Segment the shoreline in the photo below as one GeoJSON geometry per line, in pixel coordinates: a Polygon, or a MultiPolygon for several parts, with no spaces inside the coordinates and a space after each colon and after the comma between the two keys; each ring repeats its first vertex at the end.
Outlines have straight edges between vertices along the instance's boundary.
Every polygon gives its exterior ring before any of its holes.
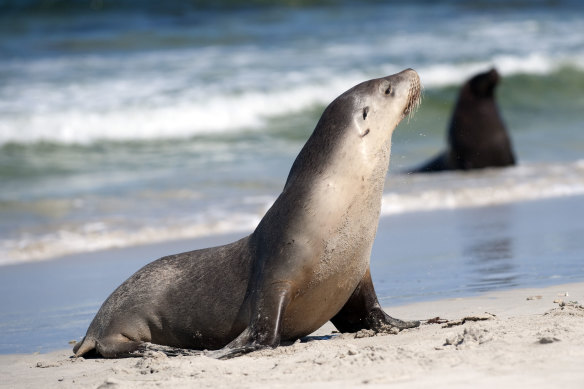
{"type": "MultiPolygon", "coordinates": [[[[568,217],[581,207],[583,196],[560,199],[467,209],[407,213],[381,218],[371,256],[371,272],[378,297],[382,306],[399,306],[423,301],[430,302],[453,297],[472,297],[485,292],[530,287],[539,287],[584,281],[584,269],[580,260],[584,247],[580,238],[582,227],[577,218],[568,217]]],[[[0,267],[0,295],[6,296],[0,300],[0,353],[26,352],[59,350],[67,346],[68,341],[81,338],[98,309],[112,291],[144,265],[166,255],[229,243],[241,238],[244,233],[171,241],[67,256],[60,259],[0,267]]]]}
{"type": "MultiPolygon", "coordinates": [[[[571,202],[584,201],[584,186],[576,186],[568,183],[581,177],[571,178],[563,183],[559,183],[556,187],[547,188],[541,193],[526,195],[522,197],[508,197],[509,193],[498,193],[496,197],[492,192],[486,196],[481,197],[480,193],[485,191],[484,187],[469,188],[465,187],[464,191],[457,192],[458,187],[446,185],[442,193],[435,193],[423,201],[413,196],[408,200],[403,200],[404,194],[399,192],[399,185],[391,190],[385,191],[383,195],[382,209],[379,219],[380,223],[384,220],[393,218],[408,217],[412,215],[432,213],[457,212],[463,213],[494,207],[514,207],[523,204],[543,204],[557,202],[571,202]]],[[[172,245],[183,246],[181,242],[202,241],[222,241],[221,236],[244,236],[253,232],[258,223],[246,227],[205,232],[191,235],[187,234],[181,234],[179,226],[170,227],[174,235],[168,231],[160,231],[164,238],[157,237],[153,239],[126,237],[127,244],[113,243],[109,245],[99,245],[84,251],[75,249],[58,251],[53,254],[42,253],[44,249],[37,249],[42,254],[34,254],[29,257],[9,257],[12,252],[8,249],[0,252],[0,268],[7,266],[15,266],[55,261],[97,253],[163,245],[172,245]]],[[[455,177],[461,186],[467,185],[472,180],[477,181],[479,177],[486,177],[507,172],[510,178],[513,178],[512,172],[518,173],[518,168],[524,168],[528,165],[522,165],[499,171],[495,169],[486,169],[481,172],[445,172],[439,174],[460,175],[455,177]]],[[[392,174],[389,180],[404,181],[405,174],[392,174]]],[[[584,159],[571,162],[575,165],[584,167],[584,159]]],[[[98,242],[103,237],[96,235],[90,239],[98,242]]],[[[257,214],[257,222],[262,218],[264,214],[257,214]]],[[[543,188],[532,188],[535,193],[543,188]]],[[[269,209],[269,205],[265,205],[265,210],[269,209]]],[[[534,164],[528,168],[535,168],[534,164]]]]}
{"type": "Polygon", "coordinates": [[[584,356],[584,281],[541,288],[529,288],[492,292],[472,297],[446,299],[385,308],[390,315],[403,319],[428,319],[439,317],[455,323],[450,328],[443,324],[423,324],[420,328],[402,331],[399,335],[367,336],[356,338],[354,334],[336,334],[330,321],[305,341],[256,352],[226,361],[217,361],[204,356],[168,357],[155,353],[148,357],[112,360],[96,359],[70,359],[71,350],[61,350],[43,354],[0,354],[0,374],[4,377],[2,387],[103,387],[122,388],[171,386],[188,387],[195,384],[199,387],[296,387],[300,385],[317,388],[340,387],[367,387],[378,385],[412,388],[432,386],[437,388],[468,387],[515,387],[519,383],[543,388],[552,386],[579,387],[584,379],[584,372],[581,368],[584,356]],[[455,322],[468,317],[473,318],[459,325],[455,322]],[[328,339],[317,336],[334,335],[328,339]]]}

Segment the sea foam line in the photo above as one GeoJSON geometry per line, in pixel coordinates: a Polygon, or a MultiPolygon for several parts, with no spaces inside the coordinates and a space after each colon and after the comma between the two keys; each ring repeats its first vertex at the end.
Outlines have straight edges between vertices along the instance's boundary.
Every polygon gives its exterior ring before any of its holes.
{"type": "MultiPolygon", "coordinates": [[[[169,225],[160,227],[148,226],[139,229],[117,230],[110,230],[102,228],[94,228],[95,222],[77,229],[65,228],[40,236],[25,235],[19,241],[7,240],[0,242],[0,266],[4,265],[42,260],[73,254],[91,252],[117,248],[121,248],[176,240],[250,231],[259,223],[260,219],[259,215],[243,214],[232,214],[229,219],[206,222],[191,225],[185,224],[169,225]]],[[[106,223],[96,223],[101,225],[106,223]]]]}
{"type": "MultiPolygon", "coordinates": [[[[402,70],[402,66],[392,64],[383,66],[376,71],[353,71],[323,78],[321,69],[315,69],[313,74],[300,75],[293,71],[289,76],[276,73],[265,76],[279,79],[269,84],[280,86],[274,90],[261,85],[238,94],[228,90],[225,85],[206,85],[204,92],[195,92],[187,88],[173,98],[156,96],[165,83],[150,82],[146,86],[141,78],[120,80],[119,90],[115,93],[105,93],[118,85],[111,80],[107,80],[108,86],[104,87],[98,80],[84,88],[57,88],[39,85],[32,87],[34,91],[27,94],[25,84],[17,94],[7,92],[16,99],[25,99],[12,108],[10,101],[0,101],[0,109],[3,103],[7,112],[18,112],[5,115],[0,123],[0,145],[8,143],[30,143],[44,141],[66,144],[86,144],[105,140],[116,141],[170,139],[179,139],[197,135],[221,132],[235,132],[246,129],[264,130],[270,118],[291,114],[316,105],[326,105],[342,92],[365,79],[387,75],[402,70]],[[133,93],[140,95],[139,101],[129,104],[133,93]],[[46,99],[36,100],[29,96],[46,96],[46,99]],[[105,95],[114,100],[102,104],[105,95]],[[28,112],[20,112],[21,107],[30,107],[28,112]],[[70,105],[71,101],[80,101],[78,105],[70,105]]],[[[494,65],[504,77],[519,74],[548,75],[566,65],[584,71],[584,56],[557,57],[541,54],[533,54],[525,57],[507,56],[496,56],[492,60],[453,64],[447,63],[422,66],[416,69],[420,74],[425,90],[460,84],[477,72],[485,71],[494,65]]],[[[171,82],[178,88],[182,75],[171,82]]]]}
{"type": "MultiPolygon", "coordinates": [[[[434,184],[426,190],[412,190],[405,193],[395,192],[388,193],[383,196],[381,216],[411,212],[469,208],[499,205],[523,201],[540,200],[559,197],[584,195],[584,159],[570,164],[552,165],[527,165],[506,169],[494,169],[476,172],[449,172],[436,175],[421,175],[429,180],[441,180],[439,184],[434,184]],[[442,180],[439,175],[457,176],[451,181],[442,180]]],[[[405,176],[401,185],[408,185],[419,177],[405,176]]]]}
{"type": "MultiPolygon", "coordinates": [[[[385,217],[402,213],[483,207],[526,201],[584,195],[584,159],[572,163],[548,165],[525,165],[512,168],[486,170],[468,173],[450,172],[435,174],[393,175],[388,178],[390,183],[382,200],[381,216],[385,217]]],[[[95,223],[74,229],[70,228],[39,236],[26,235],[17,240],[6,240],[0,243],[0,265],[41,260],[72,254],[175,240],[202,237],[230,233],[245,233],[253,231],[263,215],[259,213],[241,213],[222,213],[210,220],[192,223],[161,224],[135,229],[110,229],[106,223],[95,223]]],[[[268,210],[275,198],[262,195],[263,210],[268,210]]]]}

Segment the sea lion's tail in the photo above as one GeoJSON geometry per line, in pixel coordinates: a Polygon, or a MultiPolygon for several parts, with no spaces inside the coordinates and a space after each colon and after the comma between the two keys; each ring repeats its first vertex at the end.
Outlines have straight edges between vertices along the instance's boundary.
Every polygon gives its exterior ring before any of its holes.
{"type": "Polygon", "coordinates": [[[73,349],[74,355],[75,358],[80,357],[93,350],[96,348],[96,341],[94,338],[85,336],[83,340],[75,345],[73,349]]]}

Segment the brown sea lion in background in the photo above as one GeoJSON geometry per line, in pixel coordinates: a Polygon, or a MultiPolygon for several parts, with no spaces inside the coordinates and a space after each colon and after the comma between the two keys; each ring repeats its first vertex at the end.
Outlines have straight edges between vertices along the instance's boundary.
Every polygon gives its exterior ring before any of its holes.
{"type": "Polygon", "coordinates": [[[446,170],[465,170],[511,166],[516,163],[511,141],[496,104],[494,92],[500,78],[499,74],[494,68],[489,71],[476,75],[466,82],[461,89],[451,120],[448,135],[448,149],[420,167],[416,168],[411,172],[434,172],[446,170]]]}
{"type": "Polygon", "coordinates": [[[363,329],[379,331],[416,327],[420,322],[398,320],[387,315],[380,306],[372,283],[369,266],[371,250],[377,228],[383,189],[389,163],[392,133],[400,121],[419,104],[420,82],[416,72],[409,69],[397,74],[364,82],[343,93],[326,108],[312,134],[294,162],[282,192],[251,235],[230,244],[163,257],[140,269],[113,292],[104,303],[91,323],[85,338],[73,348],[76,358],[93,352],[108,358],[139,355],[159,344],[163,352],[172,348],[221,350],[209,355],[220,358],[234,356],[261,348],[278,346],[281,340],[293,340],[308,335],[330,320],[342,332],[363,329]]]}

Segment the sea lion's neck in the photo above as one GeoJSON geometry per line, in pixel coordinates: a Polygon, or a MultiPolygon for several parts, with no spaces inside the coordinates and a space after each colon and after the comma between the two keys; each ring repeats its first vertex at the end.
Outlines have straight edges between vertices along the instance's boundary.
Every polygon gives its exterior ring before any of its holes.
{"type": "Polygon", "coordinates": [[[294,163],[282,192],[256,229],[256,233],[269,230],[271,234],[283,233],[302,236],[304,240],[313,242],[324,240],[333,235],[341,234],[344,225],[352,224],[355,230],[362,230],[358,237],[372,243],[376,230],[380,211],[382,194],[389,163],[391,147],[391,131],[381,143],[368,142],[357,135],[351,137],[337,128],[337,136],[332,136],[329,128],[317,128],[302,149],[294,163]]]}
{"type": "MultiPolygon", "coordinates": [[[[390,158],[391,145],[390,138],[385,144],[375,150],[357,147],[353,145],[343,145],[329,154],[326,168],[319,170],[296,171],[290,178],[284,190],[287,197],[291,196],[298,200],[298,210],[305,220],[311,219],[310,225],[315,227],[315,234],[330,234],[337,230],[346,222],[347,218],[351,218],[363,226],[376,226],[380,211],[382,195],[390,158]]],[[[375,234],[376,227],[371,233],[375,234]]]]}

